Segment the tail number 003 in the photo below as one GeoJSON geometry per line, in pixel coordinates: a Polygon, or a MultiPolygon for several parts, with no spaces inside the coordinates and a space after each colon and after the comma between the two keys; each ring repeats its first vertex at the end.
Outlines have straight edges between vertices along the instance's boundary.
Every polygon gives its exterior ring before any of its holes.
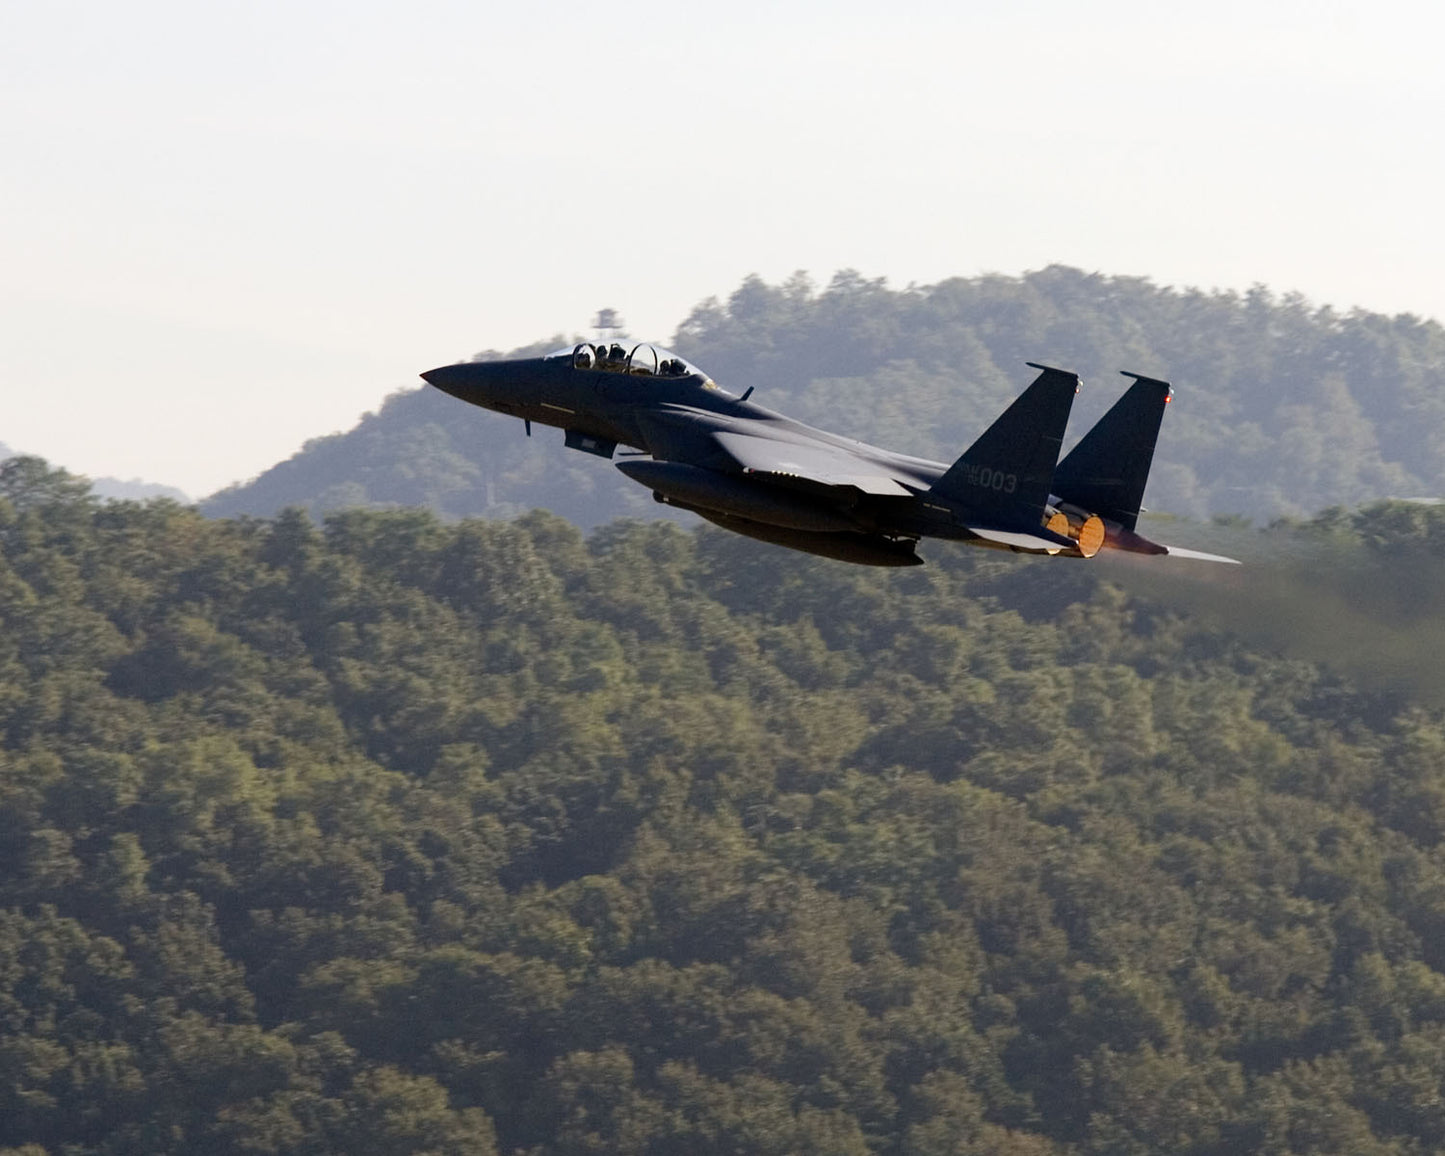
{"type": "Polygon", "coordinates": [[[1006,494],[1012,494],[1017,490],[1017,474],[1008,473],[985,466],[978,469],[975,482],[977,486],[1006,494]]]}

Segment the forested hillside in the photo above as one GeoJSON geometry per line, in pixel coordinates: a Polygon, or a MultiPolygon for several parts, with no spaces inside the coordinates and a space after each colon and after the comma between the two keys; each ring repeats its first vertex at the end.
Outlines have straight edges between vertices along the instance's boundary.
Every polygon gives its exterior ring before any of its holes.
{"type": "MultiPolygon", "coordinates": [[[[587,538],[555,515],[445,522],[422,510],[212,521],[170,502],[97,504],[75,480],[22,458],[0,468],[0,1148],[68,1156],[183,1153],[845,1154],[1288,1153],[1419,1156],[1445,1147],[1445,733],[1439,713],[1213,630],[1101,577],[1101,568],[947,548],[921,571],[873,572],[665,523],[611,525],[587,538]]],[[[1439,512],[1416,507],[1332,516],[1303,530],[1390,568],[1441,553],[1439,512]]]]}
{"type": "MultiPolygon", "coordinates": [[[[819,293],[801,276],[777,286],[750,277],[725,302],[705,301],[683,323],[672,344],[727,387],[756,387],[758,401],[829,429],[932,458],[952,461],[1029,381],[1028,360],[1066,366],[1085,375],[1069,436],[1076,437],[1123,391],[1122,369],[1164,376],[1176,383],[1177,400],[1165,423],[1147,499],[1153,509],[1197,517],[1231,513],[1266,520],[1397,496],[1445,494],[1445,329],[1433,321],[1358,312],[1342,314],[1260,288],[1243,294],[1161,288],[1142,278],[1108,277],[1055,266],[1023,277],[987,276],[899,290],[843,272],[819,293]]],[[[319,439],[248,485],[221,492],[204,505],[209,514],[272,514],[294,503],[319,513],[348,506],[425,505],[442,514],[508,516],[541,506],[589,528],[620,514],[657,515],[659,508],[601,460],[563,451],[555,429],[525,440],[519,424],[422,388],[397,394],[348,433],[319,439]]],[[[418,373],[455,351],[419,352],[418,373]]],[[[571,341],[562,336],[522,352],[539,352],[571,341]]]]}

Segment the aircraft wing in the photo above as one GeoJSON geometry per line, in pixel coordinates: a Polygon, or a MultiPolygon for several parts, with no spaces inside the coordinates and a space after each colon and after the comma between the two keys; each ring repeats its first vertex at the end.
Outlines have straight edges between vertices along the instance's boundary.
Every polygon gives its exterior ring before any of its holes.
{"type": "Polygon", "coordinates": [[[781,481],[797,479],[827,486],[851,486],[867,494],[908,497],[913,493],[876,465],[835,447],[784,442],[741,433],[721,431],[713,435],[716,443],[738,468],[747,473],[774,477],[781,481]]]}
{"type": "Polygon", "coordinates": [[[761,480],[804,489],[852,487],[866,494],[906,497],[914,494],[880,465],[828,444],[785,441],[710,425],[691,415],[685,417],[659,412],[638,418],[651,453],[655,459],[682,462],[722,472],[751,474],[761,480]]]}

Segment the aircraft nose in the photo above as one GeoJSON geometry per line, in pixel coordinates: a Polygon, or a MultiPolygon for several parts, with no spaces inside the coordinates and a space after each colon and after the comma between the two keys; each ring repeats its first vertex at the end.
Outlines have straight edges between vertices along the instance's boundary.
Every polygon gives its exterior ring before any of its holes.
{"type": "Polygon", "coordinates": [[[419,374],[424,381],[454,396],[474,378],[472,365],[464,363],[438,367],[419,374]]]}
{"type": "Polygon", "coordinates": [[[481,406],[492,406],[499,402],[511,403],[519,383],[513,362],[467,362],[444,366],[429,370],[419,375],[429,384],[458,399],[481,406]]]}
{"type": "Polygon", "coordinates": [[[512,359],[486,362],[467,362],[444,366],[426,371],[420,375],[427,383],[461,400],[480,406],[512,412],[518,404],[530,403],[555,386],[555,369],[544,359],[512,359]]]}

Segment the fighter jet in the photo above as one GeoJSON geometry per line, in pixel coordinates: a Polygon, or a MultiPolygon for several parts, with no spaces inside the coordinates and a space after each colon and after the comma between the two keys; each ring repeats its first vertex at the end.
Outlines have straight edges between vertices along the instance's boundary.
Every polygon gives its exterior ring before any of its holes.
{"type": "Polygon", "coordinates": [[[421,373],[423,380],[460,400],[524,420],[528,436],[534,422],[562,428],[566,446],[612,460],[624,475],[650,489],[655,499],[752,538],[839,560],[878,566],[918,566],[920,538],[950,539],[1013,552],[1089,558],[1106,549],[1225,562],[1235,560],[1158,544],[1137,533],[1138,516],[1162,416],[1173,390],[1165,381],[1126,372],[1134,383],[1060,463],[1059,452],[1080,378],[1067,370],[1027,362],[1039,376],[952,465],[904,455],[814,428],[751,401],[752,389],[734,396],[685,359],[652,344],[580,343],[537,358],[453,364],[421,373]]]}

